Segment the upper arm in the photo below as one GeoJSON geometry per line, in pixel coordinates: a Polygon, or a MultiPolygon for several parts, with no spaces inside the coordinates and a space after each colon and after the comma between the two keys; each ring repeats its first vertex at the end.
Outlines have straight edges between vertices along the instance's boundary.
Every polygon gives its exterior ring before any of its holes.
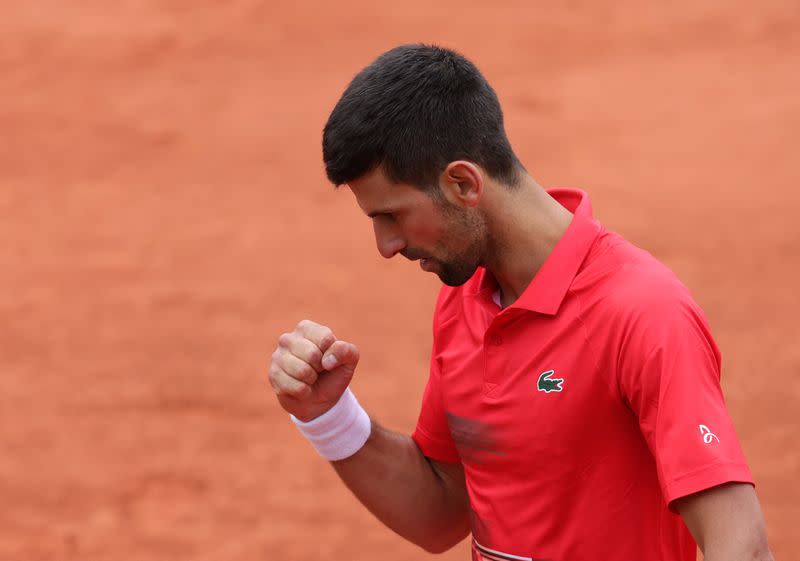
{"type": "Polygon", "coordinates": [[[662,282],[654,294],[638,294],[626,308],[619,347],[620,352],[616,369],[621,396],[636,416],[641,431],[656,462],[658,476],[664,498],[673,510],[676,499],[728,482],[752,483],[752,476],[748,468],[730,415],[725,402],[720,381],[721,356],[704,315],[683,286],[662,282]]]}
{"type": "Polygon", "coordinates": [[[469,501],[466,487],[465,476],[463,466],[460,462],[445,462],[427,458],[437,476],[442,482],[447,489],[449,495],[468,506],[469,501]]]}
{"type": "Polygon", "coordinates": [[[439,480],[446,495],[454,530],[453,540],[459,541],[470,532],[470,505],[463,466],[460,462],[443,462],[427,458],[434,472],[439,480]]]}
{"type": "Polygon", "coordinates": [[[763,515],[753,486],[745,483],[730,483],[715,487],[677,499],[674,503],[674,507],[681,515],[707,560],[746,559],[756,561],[773,561],[768,545],[763,515]]]}

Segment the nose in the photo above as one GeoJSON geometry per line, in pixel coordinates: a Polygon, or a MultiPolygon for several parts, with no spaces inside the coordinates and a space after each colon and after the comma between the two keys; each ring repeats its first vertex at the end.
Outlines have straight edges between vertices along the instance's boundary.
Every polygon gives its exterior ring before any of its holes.
{"type": "Polygon", "coordinates": [[[391,258],[406,247],[406,243],[398,231],[386,224],[382,224],[376,220],[373,223],[377,249],[382,256],[387,259],[391,258]]]}

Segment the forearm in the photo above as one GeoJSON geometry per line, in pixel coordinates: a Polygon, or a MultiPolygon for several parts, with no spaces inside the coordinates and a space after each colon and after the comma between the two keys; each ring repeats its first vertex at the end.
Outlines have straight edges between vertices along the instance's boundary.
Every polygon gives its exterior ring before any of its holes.
{"type": "Polygon", "coordinates": [[[709,550],[703,557],[703,561],[775,561],[775,560],[769,549],[757,550],[753,550],[749,549],[741,550],[722,547],[713,551],[709,550]]]}
{"type": "Polygon", "coordinates": [[[678,499],[675,504],[703,554],[704,561],[774,561],[768,543],[763,515],[753,487],[749,484],[733,482],[721,485],[678,499]]]}
{"type": "Polygon", "coordinates": [[[469,506],[462,480],[440,472],[428,461],[411,438],[385,429],[373,420],[371,434],[366,444],[355,454],[343,460],[331,462],[335,469],[346,485],[375,516],[396,533],[429,551],[440,552],[450,548],[469,533],[469,506]]]}
{"type": "Polygon", "coordinates": [[[363,504],[391,529],[416,544],[432,552],[444,551],[462,539],[469,532],[469,503],[461,464],[428,461],[410,437],[387,431],[369,418],[348,388],[360,356],[356,345],[336,339],[330,328],[304,319],[290,332],[280,336],[270,364],[269,379],[281,405],[291,415],[299,429],[323,457],[329,459],[342,479],[363,504]]]}
{"type": "Polygon", "coordinates": [[[758,529],[747,528],[741,530],[725,539],[706,540],[705,543],[699,543],[702,552],[704,561],[775,561],[767,543],[765,531],[758,531],[758,529]]]}
{"type": "Polygon", "coordinates": [[[761,554],[753,554],[749,553],[737,554],[726,553],[724,552],[712,553],[703,556],[703,561],[775,561],[775,559],[768,550],[761,554]]]}

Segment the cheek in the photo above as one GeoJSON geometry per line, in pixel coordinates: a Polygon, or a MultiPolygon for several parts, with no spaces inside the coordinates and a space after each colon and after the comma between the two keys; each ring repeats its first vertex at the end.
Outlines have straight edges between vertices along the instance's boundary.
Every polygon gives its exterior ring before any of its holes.
{"type": "Polygon", "coordinates": [[[443,234],[443,230],[440,223],[434,219],[422,217],[415,217],[407,220],[402,224],[403,228],[406,233],[408,239],[411,243],[430,245],[436,243],[440,240],[443,234]]]}

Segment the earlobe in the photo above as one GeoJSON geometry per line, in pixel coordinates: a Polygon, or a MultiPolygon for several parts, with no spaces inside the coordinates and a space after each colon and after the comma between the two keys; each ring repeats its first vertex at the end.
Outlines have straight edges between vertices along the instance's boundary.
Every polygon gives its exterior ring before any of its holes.
{"type": "Polygon", "coordinates": [[[481,198],[484,186],[482,170],[472,162],[461,160],[450,162],[442,174],[442,186],[448,198],[452,198],[455,203],[460,205],[473,207],[477,205],[481,198]]]}

